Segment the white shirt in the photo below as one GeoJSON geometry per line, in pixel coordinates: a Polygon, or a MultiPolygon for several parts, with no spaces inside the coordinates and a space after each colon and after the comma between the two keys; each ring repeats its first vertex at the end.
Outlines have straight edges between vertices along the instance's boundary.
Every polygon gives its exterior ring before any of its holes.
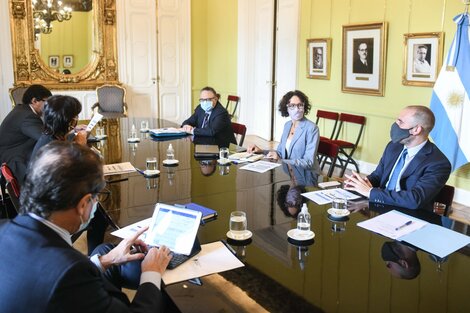
{"type": "Polygon", "coordinates": [[[430,73],[431,71],[431,67],[427,61],[428,60],[421,61],[417,59],[415,59],[414,62],[414,72],[419,73],[430,73]]]}
{"type": "Polygon", "coordinates": [[[286,143],[285,147],[286,151],[286,155],[288,155],[290,148],[291,142],[292,144],[292,139],[286,139],[286,143]]]}
{"type": "Polygon", "coordinates": [[[404,148],[397,159],[393,167],[387,182],[386,186],[388,187],[388,184],[396,166],[403,152],[403,150],[407,149],[408,154],[407,154],[404,165],[398,176],[397,183],[395,187],[395,191],[399,191],[401,190],[400,185],[400,180],[402,175],[406,169],[407,167],[416,155],[424,146],[427,142],[427,140],[422,143],[414,147],[410,148],[408,148],[404,147],[404,148]]]}
{"type": "MultiPolygon", "coordinates": [[[[31,217],[37,220],[54,231],[72,247],[71,234],[67,230],[33,213],[28,213],[31,217]]],[[[153,283],[160,290],[161,282],[161,274],[157,272],[151,271],[141,272],[140,283],[141,284],[148,282],[153,283]]],[[[90,261],[94,263],[94,265],[98,268],[103,272],[105,271],[99,260],[99,254],[96,254],[90,257],[90,261]]]]}

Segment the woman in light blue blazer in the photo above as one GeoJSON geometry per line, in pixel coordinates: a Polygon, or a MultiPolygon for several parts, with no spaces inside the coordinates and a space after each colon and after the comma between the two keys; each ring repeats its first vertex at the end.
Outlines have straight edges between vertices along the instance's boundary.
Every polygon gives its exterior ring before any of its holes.
{"type": "Polygon", "coordinates": [[[260,149],[257,145],[253,145],[248,148],[248,152],[255,153],[266,153],[267,157],[275,160],[282,159],[284,163],[299,165],[310,168],[318,173],[319,167],[316,156],[320,138],[319,130],[316,124],[305,117],[309,112],[311,108],[308,98],[303,92],[297,90],[291,91],[284,95],[279,104],[279,111],[283,117],[290,117],[289,121],[285,123],[283,132],[280,143],[276,150],[269,151],[260,149]]]}

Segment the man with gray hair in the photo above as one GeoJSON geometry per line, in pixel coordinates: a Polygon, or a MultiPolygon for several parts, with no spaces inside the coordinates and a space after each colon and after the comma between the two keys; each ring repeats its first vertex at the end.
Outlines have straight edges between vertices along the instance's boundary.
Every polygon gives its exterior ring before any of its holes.
{"type": "Polygon", "coordinates": [[[102,164],[98,155],[88,148],[69,142],[55,141],[41,148],[30,166],[30,172],[21,191],[21,214],[11,221],[0,224],[0,277],[0,313],[25,312],[161,312],[162,296],[160,289],[161,276],[165,270],[171,257],[169,249],[165,247],[148,249],[142,241],[137,239],[146,229],[138,232],[132,237],[124,240],[117,246],[107,245],[96,248],[102,255],[93,253],[90,259],[72,247],[70,236],[86,227],[96,211],[98,199],[105,185],[102,164]],[[120,287],[135,287],[137,291],[132,304],[121,291],[120,287]],[[132,247],[137,247],[148,253],[133,253],[132,247]]]}
{"type": "Polygon", "coordinates": [[[413,105],[403,109],[397,119],[392,125],[390,133],[391,138],[376,169],[369,175],[363,178],[357,173],[353,171],[352,175],[346,175],[345,188],[359,193],[368,198],[370,202],[392,205],[412,209],[424,209],[432,211],[435,198],[446,183],[451,171],[450,163],[444,154],[432,143],[428,139],[429,134],[434,126],[435,119],[431,110],[424,106],[413,105]]]}

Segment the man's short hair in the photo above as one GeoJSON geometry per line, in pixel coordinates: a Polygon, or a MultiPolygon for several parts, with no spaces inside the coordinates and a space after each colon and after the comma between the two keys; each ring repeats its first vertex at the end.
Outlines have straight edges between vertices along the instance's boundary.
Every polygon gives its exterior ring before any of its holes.
{"type": "Polygon", "coordinates": [[[428,50],[428,47],[424,45],[420,45],[419,47],[418,45],[418,50],[423,48],[427,50],[428,50]]]}
{"type": "Polygon", "coordinates": [[[64,141],[54,141],[41,148],[36,156],[31,162],[26,180],[22,189],[20,199],[22,213],[27,213],[32,212],[47,219],[54,212],[67,210],[76,206],[83,196],[89,193],[93,194],[102,190],[105,186],[102,163],[98,155],[90,149],[75,143],[64,141]]]}
{"type": "Polygon", "coordinates": [[[41,85],[30,85],[32,86],[28,87],[24,94],[22,98],[22,104],[29,105],[32,101],[34,97],[37,100],[41,100],[48,97],[52,96],[52,94],[49,89],[41,85]]]}
{"type": "Polygon", "coordinates": [[[435,117],[433,113],[428,107],[419,105],[412,105],[407,107],[407,109],[411,109],[415,111],[414,115],[413,116],[415,123],[421,125],[426,133],[429,134],[433,128],[435,123],[435,117]]]}
{"type": "Polygon", "coordinates": [[[220,98],[220,96],[216,91],[214,88],[207,86],[203,88],[202,88],[200,92],[205,91],[209,91],[213,93],[216,97],[220,98]]]}

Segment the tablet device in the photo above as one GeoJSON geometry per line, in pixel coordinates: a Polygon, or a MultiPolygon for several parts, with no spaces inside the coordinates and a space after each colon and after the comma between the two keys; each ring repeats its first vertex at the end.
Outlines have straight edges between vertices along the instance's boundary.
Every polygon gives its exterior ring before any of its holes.
{"type": "Polygon", "coordinates": [[[198,211],[191,210],[161,203],[157,203],[151,220],[148,232],[145,239],[145,243],[151,246],[155,246],[159,247],[163,245],[167,246],[172,252],[179,254],[190,255],[193,247],[198,229],[200,224],[202,213],[198,211]]]}

